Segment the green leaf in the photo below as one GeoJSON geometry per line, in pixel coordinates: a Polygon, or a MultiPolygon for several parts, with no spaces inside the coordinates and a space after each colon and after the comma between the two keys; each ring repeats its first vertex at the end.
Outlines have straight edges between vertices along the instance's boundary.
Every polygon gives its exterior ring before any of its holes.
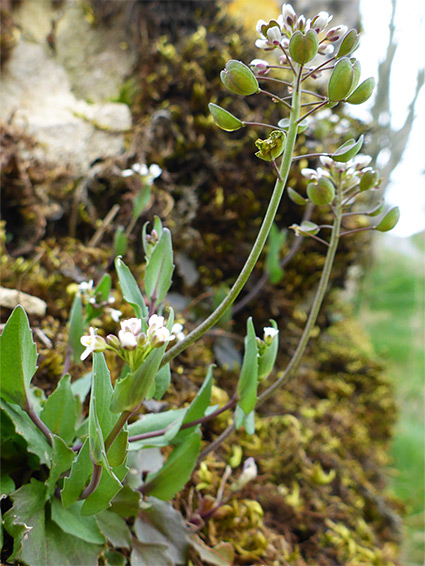
{"type": "Polygon", "coordinates": [[[102,546],[89,543],[66,533],[47,517],[45,506],[46,488],[42,482],[32,479],[30,484],[26,484],[14,493],[11,497],[13,501],[13,507],[4,515],[6,531],[14,538],[14,547],[12,555],[8,560],[10,562],[15,561],[30,566],[73,566],[77,565],[92,566],[97,566],[97,558],[101,551],[102,546]]]}
{"type": "Polygon", "coordinates": [[[258,375],[257,358],[258,353],[257,342],[254,326],[251,318],[249,318],[247,322],[247,334],[245,338],[245,352],[237,390],[239,398],[239,404],[245,413],[249,414],[255,407],[257,396],[258,375]]]}
{"type": "Polygon", "coordinates": [[[83,501],[77,501],[70,507],[65,509],[59,500],[54,498],[51,504],[51,519],[66,533],[74,536],[84,541],[96,544],[105,544],[105,538],[102,534],[94,517],[81,516],[81,509],[83,505],[83,501]]]}
{"type": "Polygon", "coordinates": [[[252,411],[248,414],[245,413],[239,404],[236,407],[234,420],[236,429],[240,429],[243,426],[247,434],[251,435],[255,433],[255,411],[252,411]]]}
{"type": "Polygon", "coordinates": [[[0,500],[4,497],[14,492],[16,488],[13,479],[8,475],[2,473],[0,476],[0,500]]]}
{"type": "Polygon", "coordinates": [[[90,515],[98,513],[110,507],[111,501],[122,488],[122,481],[125,477],[128,471],[125,461],[121,466],[115,467],[112,469],[109,467],[104,467],[102,473],[101,479],[98,487],[84,502],[82,509],[82,515],[90,515]]]}
{"type": "Polygon", "coordinates": [[[111,544],[113,546],[119,548],[125,548],[130,549],[131,543],[131,533],[125,521],[116,513],[109,510],[105,510],[97,514],[95,518],[97,522],[98,527],[102,533],[111,544]]]}
{"type": "Polygon", "coordinates": [[[135,524],[135,531],[138,538],[141,542],[156,542],[160,543],[165,542],[168,546],[168,551],[171,557],[176,564],[186,564],[190,541],[189,536],[190,532],[182,515],[167,502],[151,497],[147,499],[150,506],[148,509],[142,510],[141,515],[148,522],[138,519],[135,524]],[[151,534],[153,535],[150,540],[145,538],[151,534]],[[147,525],[154,529],[149,532],[147,525]]]}
{"type": "Polygon", "coordinates": [[[132,490],[128,485],[124,485],[124,486],[113,499],[111,502],[111,511],[116,513],[122,517],[126,519],[137,516],[140,510],[140,502],[141,496],[140,492],[132,490]]]}
{"type": "MultiPolygon", "coordinates": [[[[144,415],[137,421],[129,425],[128,429],[130,437],[131,436],[148,433],[169,427],[178,420],[182,423],[186,409],[180,409],[176,410],[172,410],[161,413],[155,413],[144,415]]],[[[168,441],[162,436],[155,438],[132,442],[129,443],[129,450],[134,451],[147,446],[163,446],[168,445],[168,441]]]]}
{"type": "Polygon", "coordinates": [[[8,320],[0,337],[0,364],[1,386],[0,390],[1,398],[9,402],[19,405],[23,408],[27,407],[28,399],[28,387],[37,369],[37,351],[35,342],[33,340],[32,333],[26,313],[22,306],[18,305],[13,311],[8,320]]]}
{"type": "Polygon", "coordinates": [[[135,221],[139,218],[142,212],[148,204],[152,194],[152,191],[149,185],[145,185],[139,192],[134,200],[133,205],[132,217],[135,221]]]}
{"type": "Polygon", "coordinates": [[[68,343],[71,350],[74,362],[79,363],[81,362],[80,356],[85,349],[80,340],[84,333],[84,327],[82,303],[81,297],[79,293],[77,293],[74,298],[70,313],[69,322],[69,332],[68,343]]]}
{"type": "Polygon", "coordinates": [[[172,276],[174,268],[171,233],[167,228],[163,228],[161,237],[149,259],[146,266],[145,277],[145,286],[147,295],[152,303],[160,303],[165,297],[172,283],[172,276]]]}
{"type": "Polygon", "coordinates": [[[71,471],[69,476],[64,478],[64,485],[61,494],[63,504],[65,508],[69,507],[77,501],[87,482],[93,469],[93,465],[90,456],[90,450],[89,439],[86,439],[71,467],[71,471]]]}
{"type": "Polygon", "coordinates": [[[83,376],[79,378],[75,381],[71,383],[71,388],[73,395],[77,397],[82,404],[84,402],[91,388],[92,378],[92,372],[90,371],[83,376]]]}
{"type": "Polygon", "coordinates": [[[0,405],[2,409],[10,418],[17,434],[23,438],[27,444],[28,451],[36,455],[40,459],[40,463],[50,466],[51,455],[52,451],[51,446],[49,445],[45,436],[22,409],[16,405],[12,406],[5,402],[1,401],[0,405]]]}
{"type": "Polygon", "coordinates": [[[125,556],[119,552],[115,551],[108,551],[110,550],[106,551],[104,555],[106,560],[106,566],[126,566],[127,562],[127,560],[125,556]]]}
{"type": "Polygon", "coordinates": [[[163,396],[167,390],[170,384],[171,380],[171,373],[170,366],[171,365],[167,364],[160,368],[155,378],[154,385],[155,383],[155,390],[153,396],[156,400],[160,400],[163,396]]]}
{"type": "Polygon", "coordinates": [[[274,223],[270,230],[268,241],[268,246],[265,264],[265,269],[269,276],[269,279],[272,284],[277,284],[283,279],[284,271],[280,265],[280,256],[282,248],[286,240],[287,233],[286,230],[279,231],[278,227],[274,223]]]}
{"type": "Polygon", "coordinates": [[[135,279],[128,268],[124,263],[120,257],[117,257],[115,261],[115,266],[123,296],[123,297],[133,308],[137,317],[140,318],[148,316],[148,312],[141,292],[135,279]]]}
{"type": "Polygon", "coordinates": [[[212,564],[214,566],[232,566],[234,562],[234,550],[232,544],[227,542],[222,542],[211,548],[206,545],[199,536],[193,534],[190,538],[190,544],[197,552],[204,563],[212,564]]]}
{"type": "Polygon", "coordinates": [[[130,563],[134,566],[175,566],[174,562],[169,555],[167,545],[161,544],[143,543],[137,540],[133,540],[132,549],[130,557],[130,563]]]}
{"type": "Polygon", "coordinates": [[[48,494],[50,498],[55,490],[57,482],[63,473],[70,469],[76,456],[75,452],[67,446],[63,439],[56,435],[53,435],[53,450],[50,475],[46,482],[46,486],[48,487],[48,494]]]}
{"type": "Polygon", "coordinates": [[[41,413],[40,418],[47,425],[51,432],[63,438],[64,441],[69,444],[73,440],[75,432],[75,426],[77,418],[77,403],[71,388],[70,381],[70,375],[67,374],[61,378],[55,391],[49,396],[41,413]]]}
{"type": "MultiPolygon", "coordinates": [[[[212,372],[214,365],[210,365],[205,379],[195,398],[193,399],[186,412],[182,424],[185,424],[203,417],[209,405],[211,397],[213,375],[212,372]]],[[[176,439],[180,441],[190,435],[194,431],[193,427],[180,431],[176,439]]]]}
{"type": "MultiPolygon", "coordinates": [[[[273,369],[277,355],[279,344],[279,334],[276,334],[273,339],[270,345],[266,345],[265,350],[261,353],[258,359],[258,381],[261,382],[265,380],[270,374],[273,369]]],[[[277,324],[274,320],[270,320],[271,324],[274,329],[278,330],[277,324]]]]}
{"type": "Polygon", "coordinates": [[[190,478],[197,461],[200,449],[201,440],[201,436],[198,432],[194,432],[186,438],[184,442],[174,449],[164,465],[159,471],[147,476],[145,485],[143,487],[143,493],[164,500],[168,500],[181,490],[190,478]]]}
{"type": "Polygon", "coordinates": [[[125,232],[124,226],[119,225],[114,234],[114,238],[113,247],[115,256],[122,256],[126,253],[128,246],[128,238],[125,232]]]}

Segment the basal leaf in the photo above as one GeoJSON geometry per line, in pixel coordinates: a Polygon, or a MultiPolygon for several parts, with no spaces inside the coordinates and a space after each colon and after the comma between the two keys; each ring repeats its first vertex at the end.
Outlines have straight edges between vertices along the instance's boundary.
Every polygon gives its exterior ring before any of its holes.
{"type": "Polygon", "coordinates": [[[155,388],[153,396],[155,400],[160,400],[167,390],[171,381],[171,376],[170,365],[166,364],[160,369],[155,377],[155,382],[154,380],[155,388]]]}
{"type": "Polygon", "coordinates": [[[130,549],[131,543],[131,533],[127,524],[118,514],[109,510],[105,510],[97,514],[95,517],[99,529],[109,542],[116,548],[125,548],[130,549]]]}
{"type": "Polygon", "coordinates": [[[257,361],[258,350],[257,345],[257,341],[254,326],[251,318],[249,318],[247,322],[247,334],[245,338],[245,350],[243,362],[238,384],[238,388],[239,404],[245,413],[248,414],[255,408],[257,397],[258,374],[257,361]]]}
{"type": "Polygon", "coordinates": [[[232,544],[224,541],[211,548],[206,545],[199,536],[193,534],[190,538],[190,544],[197,552],[204,563],[211,564],[214,566],[232,566],[234,562],[234,550],[232,544]]]}
{"type": "Polygon", "coordinates": [[[85,348],[82,344],[80,340],[84,333],[84,326],[82,304],[81,296],[77,293],[74,298],[70,313],[69,322],[69,332],[68,343],[73,355],[73,360],[77,363],[81,362],[80,357],[85,348]]]}
{"type": "Polygon", "coordinates": [[[105,544],[105,538],[102,534],[94,517],[81,515],[81,509],[83,505],[83,501],[78,501],[68,508],[64,508],[62,504],[58,499],[54,498],[51,505],[51,519],[66,533],[84,541],[96,544],[105,544]]]}
{"type": "Polygon", "coordinates": [[[137,283],[134,277],[131,273],[129,269],[124,263],[120,257],[117,257],[115,261],[115,266],[123,296],[124,298],[133,308],[137,317],[140,318],[148,316],[148,312],[141,292],[137,283]]]}
{"type": "Polygon", "coordinates": [[[64,485],[61,494],[63,504],[65,508],[70,506],[77,501],[89,478],[93,468],[93,464],[90,458],[90,452],[89,439],[86,439],[71,467],[71,471],[69,476],[64,478],[64,485]]]}
{"type": "Polygon", "coordinates": [[[169,500],[178,492],[182,489],[189,479],[196,464],[200,449],[201,436],[198,432],[194,432],[186,438],[184,442],[175,448],[164,465],[158,472],[148,475],[146,479],[146,483],[143,487],[143,493],[164,500],[169,500]]]}
{"type": "Polygon", "coordinates": [[[168,548],[165,544],[151,543],[143,543],[134,539],[130,559],[131,564],[135,566],[175,566],[174,562],[171,558],[168,552],[168,548]]]}
{"type": "Polygon", "coordinates": [[[52,450],[44,435],[23,410],[18,405],[11,405],[1,400],[0,405],[2,409],[10,418],[15,428],[16,433],[24,439],[27,444],[28,451],[37,456],[42,464],[46,464],[50,467],[50,462],[52,450]]]}
{"type": "Polygon", "coordinates": [[[81,511],[83,515],[92,515],[109,508],[111,504],[111,501],[122,488],[122,481],[128,472],[128,468],[125,462],[117,467],[113,468],[107,467],[103,467],[101,479],[98,488],[85,500],[81,511]]]}
{"type": "Polygon", "coordinates": [[[48,495],[52,496],[55,490],[56,484],[62,474],[70,469],[76,456],[75,452],[67,446],[63,439],[56,435],[53,435],[53,450],[50,474],[46,482],[46,486],[48,487],[48,495]]]}
{"type": "Polygon", "coordinates": [[[77,421],[77,404],[70,383],[70,375],[68,374],[61,378],[55,391],[48,397],[40,416],[43,422],[47,425],[51,432],[61,437],[66,443],[70,443],[74,438],[76,419],[77,421]]]}
{"type": "Polygon", "coordinates": [[[26,313],[22,306],[18,305],[13,311],[8,320],[0,337],[0,366],[1,386],[0,390],[1,398],[8,402],[17,404],[24,408],[27,406],[29,385],[37,369],[37,351],[35,342],[33,340],[32,333],[26,313]]]}

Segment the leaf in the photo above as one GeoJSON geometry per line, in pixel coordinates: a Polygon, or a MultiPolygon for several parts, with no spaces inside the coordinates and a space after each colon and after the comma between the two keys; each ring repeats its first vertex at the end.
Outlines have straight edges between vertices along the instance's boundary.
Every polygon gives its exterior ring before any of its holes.
{"type": "MultiPolygon", "coordinates": [[[[266,346],[264,351],[258,359],[258,381],[261,382],[265,380],[270,374],[273,369],[277,355],[279,344],[279,334],[277,333],[273,338],[271,344],[266,346]]],[[[270,320],[272,326],[275,330],[279,330],[277,324],[274,320],[270,320]]]]}
{"type": "Polygon", "coordinates": [[[64,485],[61,494],[63,504],[65,508],[70,506],[77,501],[87,482],[92,471],[93,465],[90,456],[90,450],[89,439],[86,439],[71,467],[71,471],[69,476],[64,478],[64,485]]]}
{"type": "Polygon", "coordinates": [[[145,185],[139,192],[133,202],[132,219],[137,220],[149,202],[151,197],[152,191],[149,185],[145,185]]]}
{"type": "Polygon", "coordinates": [[[53,450],[50,475],[46,482],[46,486],[48,487],[48,494],[50,498],[55,490],[57,482],[63,473],[70,469],[76,456],[75,452],[67,446],[63,439],[56,435],[53,435],[53,450]]]}
{"type": "Polygon", "coordinates": [[[148,475],[143,490],[144,494],[151,495],[159,499],[166,500],[171,499],[175,494],[181,490],[190,478],[197,461],[200,449],[201,436],[198,432],[194,432],[186,438],[184,442],[174,449],[164,465],[158,472],[148,475]]]}
{"type": "Polygon", "coordinates": [[[131,533],[126,523],[118,514],[108,510],[106,510],[97,514],[95,517],[98,527],[103,534],[113,547],[124,548],[130,549],[131,543],[131,533]]]}
{"type": "Polygon", "coordinates": [[[15,428],[16,433],[24,439],[27,444],[28,451],[36,455],[40,459],[40,463],[50,465],[50,462],[52,450],[44,435],[36,426],[22,409],[16,405],[12,406],[5,402],[1,401],[0,405],[3,410],[10,418],[15,428]]]}
{"type": "Polygon", "coordinates": [[[232,566],[234,561],[234,550],[232,544],[224,541],[211,548],[206,545],[199,536],[193,534],[190,538],[190,544],[198,553],[203,562],[206,562],[215,566],[232,566]]]}
{"type": "Polygon", "coordinates": [[[67,444],[73,440],[75,432],[75,426],[77,418],[77,403],[71,388],[70,381],[70,375],[67,374],[61,378],[55,391],[48,397],[40,416],[43,422],[47,425],[51,432],[61,437],[67,444]]]}
{"type": "Polygon", "coordinates": [[[172,276],[174,268],[171,233],[167,228],[163,228],[161,237],[150,257],[145,269],[145,284],[146,292],[151,302],[160,303],[165,297],[172,283],[172,276]]]}
{"type": "Polygon", "coordinates": [[[81,509],[83,505],[83,501],[77,501],[70,507],[65,509],[59,500],[54,498],[51,504],[51,519],[66,533],[74,536],[82,540],[96,544],[105,544],[105,538],[102,534],[94,517],[81,516],[81,509]]]}
{"type": "Polygon", "coordinates": [[[92,372],[88,372],[83,376],[75,381],[71,383],[71,388],[73,395],[77,397],[83,404],[91,388],[92,378],[92,372]]]}
{"type": "Polygon", "coordinates": [[[101,479],[97,489],[85,500],[81,511],[82,515],[90,515],[98,513],[110,507],[111,501],[122,488],[122,482],[128,471],[125,461],[121,466],[116,467],[112,469],[108,467],[103,468],[101,479]]]}
{"type": "Polygon", "coordinates": [[[125,232],[124,227],[120,225],[116,230],[114,236],[113,247],[115,256],[122,256],[126,253],[128,245],[128,238],[125,232]]]}
{"type": "MultiPolygon", "coordinates": [[[[150,504],[150,508],[142,511],[142,515],[156,531],[168,545],[168,552],[175,563],[180,564],[186,564],[190,541],[189,536],[190,532],[182,515],[168,503],[152,497],[147,500],[150,504]]],[[[144,539],[140,528],[148,523],[138,520],[135,524],[135,532],[141,542],[161,542],[160,538],[157,540],[153,539],[149,541],[144,539]]]]}
{"type": "Polygon", "coordinates": [[[1,385],[0,392],[1,398],[8,402],[16,404],[23,408],[27,407],[28,399],[28,387],[37,369],[37,351],[35,342],[33,341],[32,332],[30,327],[28,318],[22,306],[18,305],[13,311],[8,320],[0,337],[0,365],[1,385]]]}
{"type": "Polygon", "coordinates": [[[128,485],[124,485],[124,486],[113,499],[111,502],[111,506],[110,510],[116,513],[122,517],[126,519],[137,516],[140,509],[139,505],[141,496],[140,492],[132,490],[128,485]]]}
{"type": "Polygon", "coordinates": [[[148,312],[141,292],[137,283],[129,269],[124,263],[120,257],[117,257],[115,261],[115,266],[123,296],[123,297],[133,308],[137,317],[140,318],[148,316],[148,312]]]}
{"type": "Polygon", "coordinates": [[[235,410],[235,425],[236,429],[240,429],[243,426],[247,434],[251,435],[255,433],[255,411],[250,412],[252,413],[246,414],[238,403],[235,410]]]}
{"type": "Polygon", "coordinates": [[[154,385],[155,383],[155,391],[153,395],[154,399],[159,400],[163,397],[169,386],[171,381],[171,374],[170,365],[166,364],[159,370],[155,378],[154,385]]]}
{"type": "MultiPolygon", "coordinates": [[[[155,413],[144,415],[137,421],[129,425],[128,429],[130,437],[163,429],[169,427],[179,419],[181,423],[187,409],[179,409],[177,410],[172,410],[161,413],[155,413]]],[[[129,444],[129,450],[134,451],[147,446],[164,446],[168,445],[168,441],[162,436],[154,438],[131,442],[129,444]]]]}
{"type": "Polygon", "coordinates": [[[159,544],[142,543],[138,540],[134,540],[132,546],[132,550],[130,558],[130,562],[132,566],[176,566],[168,553],[167,545],[159,544]]]}
{"type": "Polygon", "coordinates": [[[106,560],[106,566],[126,566],[127,562],[127,561],[126,557],[122,554],[118,552],[114,551],[106,551],[104,555],[106,560]]]}
{"type": "Polygon", "coordinates": [[[13,479],[8,475],[2,473],[0,477],[0,500],[14,492],[16,488],[13,479]]]}
{"type": "Polygon", "coordinates": [[[257,397],[257,380],[258,376],[257,357],[258,353],[257,342],[254,326],[251,318],[249,318],[247,322],[247,334],[245,338],[245,352],[237,390],[239,398],[239,404],[245,413],[248,414],[255,408],[257,397]]]}
{"type": "Polygon", "coordinates": [[[84,333],[84,327],[82,305],[81,297],[78,292],[74,298],[70,313],[69,322],[69,332],[68,343],[72,353],[73,359],[76,363],[80,363],[81,361],[80,357],[85,349],[80,340],[84,333]]]}
{"type": "Polygon", "coordinates": [[[272,284],[277,284],[283,279],[284,271],[280,265],[280,256],[282,248],[286,240],[287,232],[286,230],[279,231],[278,227],[274,224],[273,224],[270,231],[268,239],[268,248],[265,263],[265,268],[269,276],[269,279],[272,284]]]}

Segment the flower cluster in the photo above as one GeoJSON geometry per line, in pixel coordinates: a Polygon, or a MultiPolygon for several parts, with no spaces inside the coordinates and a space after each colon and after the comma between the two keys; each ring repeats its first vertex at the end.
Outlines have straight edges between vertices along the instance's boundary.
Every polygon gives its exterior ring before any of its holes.
{"type": "Polygon", "coordinates": [[[104,309],[111,317],[115,322],[119,322],[119,320],[122,314],[120,310],[115,309],[110,306],[115,303],[115,297],[111,296],[108,297],[107,300],[103,300],[100,293],[96,293],[93,280],[81,282],[78,286],[78,292],[86,304],[88,303],[90,305],[95,309],[104,309]]]}
{"type": "Polygon", "coordinates": [[[165,327],[165,322],[164,317],[154,314],[148,320],[146,332],[143,332],[143,324],[141,319],[137,318],[132,318],[121,321],[118,336],[111,334],[104,338],[96,334],[94,328],[89,328],[90,335],[81,337],[81,342],[86,348],[81,356],[81,360],[86,359],[92,352],[102,352],[106,350],[113,350],[125,360],[132,365],[139,365],[149,354],[154,348],[158,348],[163,346],[176,337],[165,327]]]}
{"type": "Polygon", "coordinates": [[[152,164],[148,167],[146,164],[138,163],[134,163],[130,169],[126,169],[121,172],[121,176],[126,177],[130,177],[136,174],[142,178],[146,185],[151,186],[156,178],[157,178],[162,174],[162,170],[157,163],[152,164]]]}
{"type": "MultiPolygon", "coordinates": [[[[295,32],[299,31],[305,34],[311,29],[318,35],[319,43],[318,53],[322,55],[327,55],[333,53],[333,48],[332,44],[344,36],[347,31],[347,27],[343,25],[336,26],[327,30],[328,25],[331,21],[333,17],[323,10],[312,19],[306,19],[303,15],[298,18],[291,4],[283,4],[282,9],[282,14],[275,20],[270,20],[268,23],[264,20],[259,20],[256,27],[260,37],[255,43],[258,48],[266,50],[272,50],[278,47],[285,49],[289,48],[289,40],[295,32]]],[[[255,60],[251,63],[256,66],[268,63],[261,60],[255,60]]]]}

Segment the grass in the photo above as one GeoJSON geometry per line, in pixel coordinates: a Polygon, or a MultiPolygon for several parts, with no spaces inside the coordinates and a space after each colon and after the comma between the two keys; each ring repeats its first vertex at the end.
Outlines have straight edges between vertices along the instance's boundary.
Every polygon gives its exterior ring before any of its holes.
{"type": "Polygon", "coordinates": [[[401,558],[403,566],[423,566],[425,554],[425,526],[424,522],[425,498],[425,429],[424,406],[424,337],[425,277],[423,248],[425,241],[423,233],[403,242],[404,252],[397,251],[397,240],[391,239],[391,244],[378,249],[375,263],[365,279],[361,302],[360,317],[368,332],[377,353],[386,362],[388,375],[394,384],[399,411],[399,417],[391,449],[395,472],[391,487],[395,494],[404,501],[407,511],[404,521],[405,532],[401,558]]]}

